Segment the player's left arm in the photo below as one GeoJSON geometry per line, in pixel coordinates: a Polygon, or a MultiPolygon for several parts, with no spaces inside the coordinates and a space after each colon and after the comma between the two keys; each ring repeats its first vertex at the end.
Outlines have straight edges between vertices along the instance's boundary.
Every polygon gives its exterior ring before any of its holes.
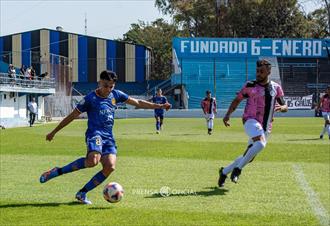
{"type": "Polygon", "coordinates": [[[171,108],[171,104],[170,104],[166,102],[165,104],[161,104],[151,103],[151,102],[140,99],[136,99],[131,97],[127,97],[129,98],[124,103],[132,105],[138,108],[149,109],[165,109],[167,111],[171,108]]]}
{"type": "Polygon", "coordinates": [[[276,101],[278,104],[276,105],[274,110],[277,112],[286,112],[288,111],[288,107],[285,102],[284,98],[284,94],[282,88],[279,86],[277,90],[277,94],[276,101]]]}

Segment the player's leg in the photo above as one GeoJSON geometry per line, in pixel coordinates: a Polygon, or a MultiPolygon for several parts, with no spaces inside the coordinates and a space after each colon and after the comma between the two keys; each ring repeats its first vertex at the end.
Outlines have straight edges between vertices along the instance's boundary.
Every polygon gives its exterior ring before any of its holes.
{"type": "Polygon", "coordinates": [[[155,115],[156,125],[156,133],[158,134],[160,130],[160,117],[157,115],[155,115]]]}
{"type": "Polygon", "coordinates": [[[249,137],[251,137],[253,142],[248,149],[247,149],[242,158],[234,169],[231,175],[231,180],[236,184],[241,173],[241,171],[246,164],[252,161],[259,152],[265,148],[267,142],[266,141],[266,136],[260,123],[255,120],[247,120],[244,125],[245,131],[249,137]]]}
{"type": "Polygon", "coordinates": [[[88,167],[93,167],[99,163],[101,157],[100,153],[102,152],[102,139],[100,136],[96,136],[91,138],[86,138],[86,142],[88,150],[88,153],[86,157],[79,158],[68,164],[62,167],[55,167],[52,169],[43,173],[40,178],[40,183],[44,183],[53,178],[61,175],[64,174],[70,173],[88,167]]]}
{"type": "Polygon", "coordinates": [[[329,125],[327,122],[329,122],[330,118],[330,114],[329,114],[326,112],[322,112],[322,115],[324,119],[324,126],[322,132],[320,134],[320,139],[323,139],[324,134],[328,131],[329,125]]]}
{"type": "Polygon", "coordinates": [[[164,117],[163,113],[162,115],[159,116],[160,122],[160,130],[162,130],[163,123],[164,117]]]}
{"type": "Polygon", "coordinates": [[[100,171],[92,177],[90,181],[86,183],[82,189],[80,189],[76,195],[76,199],[82,203],[85,204],[91,204],[91,201],[88,200],[86,195],[87,193],[88,192],[92,190],[100,184],[115,170],[116,156],[116,148],[113,147],[108,149],[110,151],[104,152],[107,154],[102,155],[101,160],[102,165],[103,167],[101,171],[100,171]]]}
{"type": "Polygon", "coordinates": [[[208,134],[211,135],[212,133],[214,122],[214,115],[212,114],[209,115],[208,126],[208,134]]]}
{"type": "MultiPolygon", "coordinates": [[[[242,160],[243,156],[244,155],[241,155],[235,159],[232,163],[225,167],[221,167],[219,170],[219,174],[218,185],[219,187],[223,187],[228,174],[231,173],[241,160],[242,160]]],[[[248,144],[248,146],[245,152],[252,146],[252,139],[249,139],[248,144]]]]}

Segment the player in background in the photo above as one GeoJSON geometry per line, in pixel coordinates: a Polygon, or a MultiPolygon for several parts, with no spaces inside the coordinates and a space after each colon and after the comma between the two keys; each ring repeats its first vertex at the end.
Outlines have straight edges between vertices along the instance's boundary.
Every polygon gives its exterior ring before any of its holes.
{"type": "MultiPolygon", "coordinates": [[[[156,133],[159,134],[162,129],[164,116],[164,109],[155,109],[154,112],[154,116],[156,120],[156,133]]],[[[162,95],[162,91],[159,87],[156,92],[156,95],[152,98],[152,102],[158,104],[164,104],[168,103],[166,97],[162,95]]]]}
{"type": "Polygon", "coordinates": [[[256,80],[247,82],[237,95],[231,104],[223,120],[223,122],[226,127],[230,126],[229,121],[231,113],[233,113],[239,104],[243,99],[247,99],[247,100],[243,116],[243,121],[245,132],[249,137],[248,146],[244,154],[235,159],[230,165],[220,168],[218,183],[219,187],[223,187],[228,174],[231,173],[230,179],[236,184],[244,166],[253,160],[258,153],[265,148],[267,141],[267,137],[271,131],[274,111],[287,112],[288,108],[283,98],[284,94],[280,85],[274,82],[269,80],[269,76],[271,73],[271,64],[265,60],[258,60],[257,63],[256,76],[256,80]]]}
{"type": "Polygon", "coordinates": [[[214,119],[216,113],[217,115],[216,103],[216,99],[211,96],[211,91],[207,90],[206,93],[206,97],[202,100],[201,105],[206,121],[208,130],[208,134],[211,135],[212,133],[214,122],[213,123],[214,119]]]}
{"type": "Polygon", "coordinates": [[[321,109],[322,113],[322,115],[325,121],[323,129],[320,135],[320,139],[323,139],[323,137],[326,131],[327,131],[330,140],[330,86],[328,86],[326,92],[326,94],[322,96],[318,105],[317,110],[321,109]]]}
{"type": "Polygon", "coordinates": [[[132,105],[139,108],[150,109],[164,109],[168,110],[170,108],[170,104],[157,104],[142,100],[133,98],[118,90],[114,89],[117,79],[117,75],[111,71],[103,71],[100,75],[99,87],[94,91],[90,93],[81,100],[74,110],[59,123],[59,125],[46,136],[46,140],[51,141],[57,132],[70,123],[82,113],[87,111],[88,121],[88,127],[85,134],[85,138],[87,149],[87,153],[85,157],[79,158],[65,166],[61,167],[56,167],[42,174],[40,178],[40,183],[44,183],[55,177],[75,171],[96,166],[100,162],[102,165],[102,170],[100,171],[76,193],[76,199],[84,204],[91,204],[91,201],[88,200],[86,194],[100,184],[115,170],[117,149],[116,143],[112,131],[114,123],[114,114],[118,103],[124,103],[132,105]]]}

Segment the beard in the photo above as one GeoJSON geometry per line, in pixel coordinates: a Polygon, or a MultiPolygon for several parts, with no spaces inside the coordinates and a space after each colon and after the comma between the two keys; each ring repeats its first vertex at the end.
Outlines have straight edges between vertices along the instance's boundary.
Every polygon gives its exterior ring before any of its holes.
{"type": "Polygon", "coordinates": [[[256,78],[256,79],[258,83],[266,83],[268,81],[268,77],[263,78],[259,77],[256,78]]]}

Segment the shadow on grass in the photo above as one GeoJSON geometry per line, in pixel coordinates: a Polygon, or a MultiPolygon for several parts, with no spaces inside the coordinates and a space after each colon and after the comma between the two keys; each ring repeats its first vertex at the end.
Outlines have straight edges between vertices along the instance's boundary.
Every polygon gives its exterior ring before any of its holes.
{"type": "Polygon", "coordinates": [[[63,205],[69,206],[82,205],[81,203],[77,202],[69,202],[65,203],[31,203],[13,204],[9,204],[1,205],[0,203],[0,209],[5,208],[14,208],[31,207],[55,207],[63,205]]]}
{"type": "Polygon", "coordinates": [[[171,197],[175,197],[198,196],[203,196],[208,197],[206,196],[224,195],[230,190],[216,187],[207,187],[204,189],[208,189],[209,190],[197,191],[187,189],[179,190],[180,189],[176,190],[171,191],[171,190],[163,192],[155,193],[150,196],[146,196],[145,198],[162,198],[171,197]]]}
{"type": "Polygon", "coordinates": [[[192,136],[201,135],[201,133],[190,133],[192,134],[186,133],[182,133],[184,134],[171,134],[168,136],[176,136],[174,137],[181,136],[192,136]]]}
{"type": "Polygon", "coordinates": [[[322,140],[319,138],[306,138],[304,139],[289,139],[286,141],[307,141],[318,140],[322,140]]]}
{"type": "Polygon", "coordinates": [[[115,208],[111,206],[110,206],[108,207],[93,207],[87,208],[90,210],[106,210],[115,208]]]}

